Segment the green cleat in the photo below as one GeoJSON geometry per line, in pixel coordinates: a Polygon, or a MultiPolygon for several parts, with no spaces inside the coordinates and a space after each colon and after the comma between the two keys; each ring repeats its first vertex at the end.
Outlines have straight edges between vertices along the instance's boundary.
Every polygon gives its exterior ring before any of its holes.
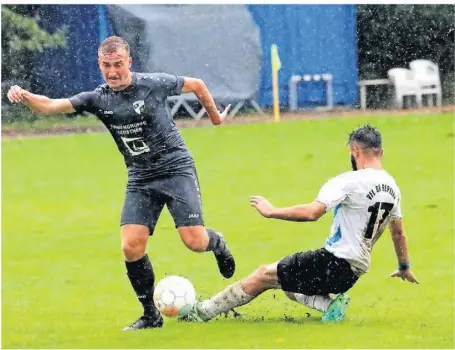
{"type": "Polygon", "coordinates": [[[340,294],[332,301],[327,311],[323,314],[322,318],[322,322],[333,322],[342,321],[345,315],[346,309],[348,308],[350,300],[349,296],[342,294],[340,294]]]}
{"type": "Polygon", "coordinates": [[[181,321],[186,322],[190,322],[203,323],[209,321],[209,318],[203,316],[198,308],[199,302],[196,302],[190,310],[189,312],[184,315],[179,317],[178,320],[181,321]]]}

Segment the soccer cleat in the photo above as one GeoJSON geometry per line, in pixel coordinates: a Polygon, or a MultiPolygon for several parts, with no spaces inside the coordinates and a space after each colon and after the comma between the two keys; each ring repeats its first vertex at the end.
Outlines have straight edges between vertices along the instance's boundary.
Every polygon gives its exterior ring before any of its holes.
{"type": "Polygon", "coordinates": [[[224,278],[230,278],[234,275],[235,269],[235,261],[233,256],[227,246],[226,241],[221,233],[217,232],[215,233],[220,236],[220,246],[214,251],[215,259],[216,257],[218,267],[221,274],[224,278]]]}
{"type": "Polygon", "coordinates": [[[201,303],[197,302],[196,302],[191,309],[186,315],[179,317],[179,321],[190,322],[203,323],[210,320],[209,319],[209,318],[203,316],[200,311],[198,305],[201,303]]]}
{"type": "Polygon", "coordinates": [[[133,330],[146,329],[159,328],[163,326],[163,319],[161,315],[157,317],[148,316],[144,315],[139,318],[139,319],[129,326],[123,328],[124,331],[133,330]]]}
{"type": "Polygon", "coordinates": [[[333,300],[329,306],[327,311],[323,314],[322,319],[323,322],[335,322],[343,320],[346,310],[349,306],[350,298],[348,295],[340,294],[333,300]]]}

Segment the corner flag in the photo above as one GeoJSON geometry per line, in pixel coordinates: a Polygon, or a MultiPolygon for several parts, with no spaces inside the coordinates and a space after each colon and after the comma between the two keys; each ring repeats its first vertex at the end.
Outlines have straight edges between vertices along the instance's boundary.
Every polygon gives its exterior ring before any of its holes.
{"type": "Polygon", "coordinates": [[[279,103],[278,84],[278,72],[281,68],[281,63],[278,52],[278,48],[276,44],[272,44],[271,49],[272,76],[273,92],[273,108],[274,118],[277,123],[280,119],[279,103]]]}

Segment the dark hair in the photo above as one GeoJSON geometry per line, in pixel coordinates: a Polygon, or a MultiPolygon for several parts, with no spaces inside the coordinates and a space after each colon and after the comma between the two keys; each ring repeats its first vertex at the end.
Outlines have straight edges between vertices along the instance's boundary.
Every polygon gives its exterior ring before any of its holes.
{"type": "Polygon", "coordinates": [[[107,38],[100,44],[98,51],[99,55],[101,53],[111,53],[115,52],[118,48],[122,48],[126,50],[127,54],[130,55],[130,49],[129,45],[126,41],[126,40],[120,37],[116,36],[112,36],[107,38]]]}
{"type": "Polygon", "coordinates": [[[375,128],[369,125],[365,125],[356,129],[349,134],[349,139],[348,144],[355,144],[353,143],[359,144],[362,148],[367,149],[373,149],[378,152],[382,147],[382,138],[380,132],[375,128]]]}

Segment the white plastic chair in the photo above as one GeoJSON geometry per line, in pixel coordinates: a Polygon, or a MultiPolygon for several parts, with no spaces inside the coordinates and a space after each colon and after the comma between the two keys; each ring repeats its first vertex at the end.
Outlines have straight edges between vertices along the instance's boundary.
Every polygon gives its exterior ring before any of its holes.
{"type": "Polygon", "coordinates": [[[404,102],[404,97],[409,96],[415,96],[418,108],[422,107],[422,96],[420,90],[418,81],[414,78],[414,74],[411,70],[404,68],[393,68],[388,71],[388,76],[394,86],[395,90],[395,100],[396,104],[399,108],[403,108],[404,102]]]}
{"type": "Polygon", "coordinates": [[[427,60],[420,59],[412,61],[409,65],[411,69],[414,74],[415,79],[418,81],[422,97],[425,95],[430,98],[427,99],[429,106],[431,100],[431,106],[433,106],[433,94],[437,95],[436,96],[436,103],[439,107],[442,103],[442,91],[439,70],[438,66],[434,63],[427,60]]]}

